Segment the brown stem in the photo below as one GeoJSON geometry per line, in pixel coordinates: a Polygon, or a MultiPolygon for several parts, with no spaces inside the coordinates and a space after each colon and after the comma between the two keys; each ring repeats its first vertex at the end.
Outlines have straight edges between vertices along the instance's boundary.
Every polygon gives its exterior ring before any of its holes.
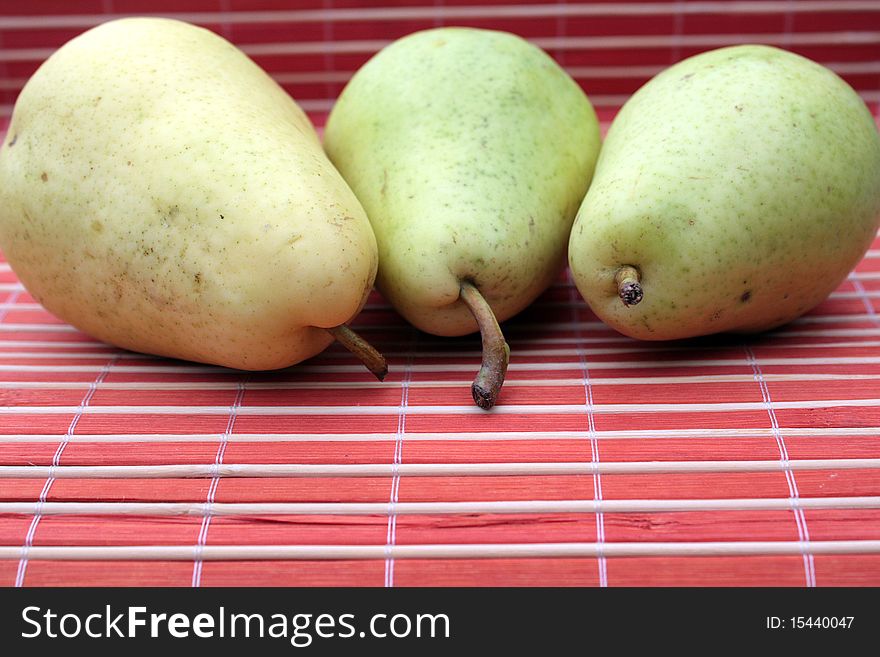
{"type": "Polygon", "coordinates": [[[472,385],[472,395],[476,405],[485,410],[490,409],[496,402],[505,377],[509,361],[510,348],[506,342],[493,312],[483,296],[473,284],[467,281],[462,281],[460,289],[460,298],[466,305],[478,323],[482,339],[482,362],[481,367],[472,385]]]}
{"type": "Polygon", "coordinates": [[[339,342],[359,359],[370,372],[374,374],[379,381],[383,381],[388,371],[387,363],[383,355],[348,326],[344,324],[326,330],[339,342]]]}
{"type": "Polygon", "coordinates": [[[634,306],[641,302],[643,297],[643,290],[640,281],[640,273],[636,268],[630,265],[623,265],[617,271],[615,275],[615,280],[618,290],[618,294],[620,298],[626,306],[634,306]]]}

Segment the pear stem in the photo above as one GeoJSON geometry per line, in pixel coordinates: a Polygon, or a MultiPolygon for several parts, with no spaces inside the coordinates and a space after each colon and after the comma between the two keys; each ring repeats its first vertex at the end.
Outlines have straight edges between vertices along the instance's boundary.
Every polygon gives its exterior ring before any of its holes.
{"type": "Polygon", "coordinates": [[[374,374],[379,381],[383,381],[388,371],[387,362],[383,355],[347,325],[343,324],[332,328],[325,329],[339,342],[359,359],[370,372],[374,374]]]}
{"type": "Polygon", "coordinates": [[[460,297],[477,321],[482,339],[482,362],[481,367],[472,385],[472,395],[476,405],[485,410],[492,408],[496,402],[503,384],[508,366],[510,350],[491,308],[477,288],[468,281],[461,281],[460,297]]]}
{"type": "Polygon", "coordinates": [[[615,281],[618,291],[618,295],[625,305],[629,307],[634,306],[641,302],[643,297],[643,290],[640,281],[640,273],[636,268],[630,265],[623,265],[617,271],[615,275],[615,281]]]}

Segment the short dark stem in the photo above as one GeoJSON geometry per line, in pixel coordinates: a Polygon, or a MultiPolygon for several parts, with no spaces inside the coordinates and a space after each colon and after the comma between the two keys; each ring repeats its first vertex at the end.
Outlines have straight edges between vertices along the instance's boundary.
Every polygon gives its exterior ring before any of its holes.
{"type": "Polygon", "coordinates": [[[643,297],[643,290],[640,281],[640,273],[636,268],[630,265],[623,265],[617,271],[615,275],[615,280],[618,290],[618,295],[626,306],[634,306],[641,302],[643,297]]]}
{"type": "Polygon", "coordinates": [[[477,321],[482,339],[482,362],[481,367],[472,385],[472,395],[475,402],[480,408],[487,410],[493,407],[496,402],[503,384],[508,366],[510,349],[504,338],[493,311],[477,288],[470,282],[462,281],[460,291],[460,297],[477,321]]]}
{"type": "Polygon", "coordinates": [[[379,381],[383,381],[388,371],[386,359],[375,348],[345,324],[327,329],[326,330],[339,342],[357,357],[371,373],[373,373],[379,381]]]}

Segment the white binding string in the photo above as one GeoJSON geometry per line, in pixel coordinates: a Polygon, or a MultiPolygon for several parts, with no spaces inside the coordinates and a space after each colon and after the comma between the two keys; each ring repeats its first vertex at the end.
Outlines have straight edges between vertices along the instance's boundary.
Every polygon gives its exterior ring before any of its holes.
{"type": "Polygon", "coordinates": [[[66,448],[69,444],[78,424],[96,391],[98,387],[104,380],[119,357],[117,353],[103,367],[101,371],[91,384],[86,392],[53,456],[52,463],[47,473],[47,477],[42,488],[23,544],[20,549],[19,560],[14,587],[20,587],[24,585],[29,559],[29,553],[32,548],[36,531],[42,517],[41,507],[47,502],[49,493],[56,479],[54,473],[60,466],[60,460],[66,448]]]}
{"type": "Polygon", "coordinates": [[[201,556],[206,544],[212,517],[211,510],[215,502],[216,494],[221,478],[219,470],[223,463],[230,436],[233,432],[236,419],[244,398],[247,375],[244,375],[238,382],[236,396],[229,410],[229,416],[226,428],[220,439],[214,462],[210,469],[211,480],[205,501],[203,518],[194,551],[194,560],[191,587],[200,587],[203,567],[203,560],[201,556]]]}
{"type": "MultiPolygon", "coordinates": [[[[591,453],[591,463],[593,470],[593,480],[594,498],[598,503],[603,499],[602,490],[601,474],[598,467],[600,461],[599,444],[597,440],[592,387],[586,356],[588,351],[579,346],[580,359],[582,367],[582,384],[584,389],[589,441],[591,453]]],[[[605,541],[605,533],[604,514],[598,510],[595,516],[596,526],[596,542],[600,549],[597,564],[600,587],[608,587],[607,570],[607,560],[601,552],[601,547],[605,541]]],[[[582,338],[581,332],[578,328],[575,333],[576,339],[579,345],[582,338]]],[[[577,311],[573,309],[571,314],[573,322],[577,322],[577,311]]],[[[576,297],[573,286],[569,291],[570,300],[576,297]]]]}
{"type": "Polygon", "coordinates": [[[745,345],[744,349],[749,363],[754,371],[755,380],[759,385],[766,410],[769,417],[774,438],[776,442],[789,490],[792,511],[796,522],[799,539],[804,548],[803,555],[806,583],[807,587],[816,587],[816,579],[814,558],[809,548],[810,538],[806,519],[802,508],[799,503],[800,495],[794,474],[790,465],[790,460],[786,444],[778,422],[768,387],[759,364],[751,347],[745,345]]]}
{"type": "Polygon", "coordinates": [[[386,550],[384,580],[385,587],[394,587],[394,566],[393,548],[396,543],[396,533],[397,519],[396,506],[399,500],[400,470],[402,463],[402,453],[404,438],[406,434],[406,419],[409,402],[409,393],[412,376],[412,364],[418,341],[418,332],[411,327],[411,348],[406,363],[401,388],[401,394],[398,412],[398,422],[391,467],[392,482],[389,495],[388,518],[386,534],[386,550]]]}

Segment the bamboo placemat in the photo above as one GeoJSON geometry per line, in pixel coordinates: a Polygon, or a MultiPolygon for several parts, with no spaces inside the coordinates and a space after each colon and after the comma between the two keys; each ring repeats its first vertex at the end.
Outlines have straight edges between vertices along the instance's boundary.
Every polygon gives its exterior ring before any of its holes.
{"type": "MultiPolygon", "coordinates": [[[[880,295],[880,240],[853,274],[822,306],[787,327],[757,338],[724,337],[669,344],[638,343],[599,324],[565,274],[529,309],[503,326],[514,353],[500,404],[491,414],[473,407],[467,386],[479,364],[479,337],[440,340],[406,325],[376,293],[355,325],[389,356],[391,374],[380,385],[340,347],[284,372],[250,374],[122,352],[92,340],[49,315],[24,291],[7,264],[0,260],[0,585],[768,585],[880,585],[880,324],[874,304],[880,295]]],[[[388,39],[434,24],[469,24],[519,32],[546,47],[587,89],[606,125],[623,99],[663,66],[694,52],[745,40],[775,43],[829,64],[850,81],[876,113],[880,80],[880,13],[876,2],[779,2],[403,3],[329,2],[96,2],[44,4],[48,15],[34,16],[30,7],[3,7],[0,25],[0,132],[21,84],[53,47],[112,13],[164,11],[207,25],[241,45],[303,104],[319,124],[351,72],[388,39]]]]}

